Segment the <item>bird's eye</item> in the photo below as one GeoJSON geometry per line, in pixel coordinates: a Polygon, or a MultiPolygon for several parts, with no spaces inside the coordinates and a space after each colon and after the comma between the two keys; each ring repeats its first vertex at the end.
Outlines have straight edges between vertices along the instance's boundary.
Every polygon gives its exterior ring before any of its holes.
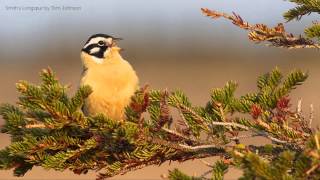
{"type": "Polygon", "coordinates": [[[98,44],[100,46],[105,46],[105,42],[103,41],[99,41],[98,44]]]}

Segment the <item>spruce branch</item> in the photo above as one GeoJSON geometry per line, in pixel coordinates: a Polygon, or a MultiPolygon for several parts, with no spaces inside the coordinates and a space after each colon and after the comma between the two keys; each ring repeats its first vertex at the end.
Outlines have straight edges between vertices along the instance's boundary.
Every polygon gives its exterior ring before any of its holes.
{"type": "Polygon", "coordinates": [[[256,43],[260,43],[266,41],[270,43],[269,45],[277,47],[282,47],[291,49],[306,48],[320,48],[320,45],[309,38],[318,37],[318,33],[317,24],[310,29],[306,30],[308,38],[303,37],[301,35],[297,37],[290,33],[287,33],[282,23],[279,23],[276,27],[271,28],[266,25],[262,24],[258,24],[252,25],[242,19],[240,15],[234,13],[231,15],[225,13],[221,13],[216,11],[205,8],[202,8],[202,13],[206,16],[210,17],[214,19],[217,19],[222,17],[231,21],[235,25],[242,29],[249,31],[248,38],[252,41],[256,43]]]}
{"type": "MultiPolygon", "coordinates": [[[[45,70],[41,72],[42,82],[39,86],[22,81],[17,85],[20,95],[18,106],[5,104],[0,107],[0,113],[6,121],[1,131],[12,136],[12,143],[6,148],[0,151],[0,169],[7,169],[15,168],[14,173],[18,176],[22,176],[34,166],[41,166],[48,169],[62,170],[69,169],[78,174],[86,173],[90,170],[99,171],[98,179],[103,179],[152,165],[160,165],[167,161],[176,161],[181,162],[193,159],[218,156],[223,160],[212,166],[208,173],[212,173],[211,179],[221,179],[229,166],[233,166],[239,157],[244,158],[247,153],[259,151],[262,158],[278,157],[279,152],[252,145],[247,147],[240,143],[241,138],[261,136],[272,140],[272,148],[302,153],[306,146],[310,146],[306,142],[315,143],[314,147],[318,147],[319,141],[317,136],[311,141],[314,136],[313,131],[306,127],[306,120],[303,116],[301,111],[291,111],[288,95],[294,89],[307,79],[307,74],[297,71],[293,71],[285,78],[278,68],[258,78],[258,91],[246,94],[238,98],[234,95],[238,84],[230,80],[223,88],[216,88],[211,91],[211,96],[206,106],[196,108],[182,91],[150,90],[143,88],[137,91],[130,106],[126,108],[126,121],[116,121],[101,114],[93,116],[85,116],[81,110],[85,98],[89,96],[91,92],[90,87],[80,87],[72,97],[67,96],[67,87],[60,84],[52,70],[45,70]],[[172,108],[179,112],[180,121],[173,129],[171,125],[174,116],[170,113],[172,108]],[[252,119],[241,118],[241,114],[250,115],[252,119]],[[239,132],[247,132],[248,136],[239,136],[239,132]],[[206,135],[205,139],[201,134],[206,135]]],[[[311,176],[317,171],[316,161],[303,172],[311,176]]],[[[307,152],[316,159],[317,154],[311,149],[307,152]]],[[[206,179],[205,175],[198,178],[206,179]]],[[[265,163],[261,159],[261,166],[265,163]]],[[[247,168],[243,165],[242,170],[247,168]]]]}
{"type": "Polygon", "coordinates": [[[309,15],[314,12],[316,13],[320,13],[320,2],[317,0],[288,0],[291,2],[297,4],[297,6],[296,7],[291,9],[285,13],[284,14],[284,18],[288,21],[290,21],[294,19],[299,20],[305,15],[309,15]]]}
{"type": "Polygon", "coordinates": [[[305,31],[304,31],[307,37],[310,38],[317,38],[318,42],[320,39],[320,26],[319,22],[314,22],[312,26],[305,29],[305,31]]]}

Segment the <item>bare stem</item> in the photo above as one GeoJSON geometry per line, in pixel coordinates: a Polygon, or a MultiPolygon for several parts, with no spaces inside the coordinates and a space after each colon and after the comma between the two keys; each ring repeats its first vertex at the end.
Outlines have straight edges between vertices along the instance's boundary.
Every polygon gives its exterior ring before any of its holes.
{"type": "Polygon", "coordinates": [[[219,146],[213,145],[205,145],[195,146],[191,146],[183,144],[179,144],[180,146],[181,147],[185,149],[192,150],[198,150],[205,149],[216,148],[220,148],[219,146]]]}
{"type": "Polygon", "coordinates": [[[310,104],[310,109],[309,122],[309,128],[313,127],[312,126],[312,124],[314,117],[314,108],[313,104],[310,104]]]}

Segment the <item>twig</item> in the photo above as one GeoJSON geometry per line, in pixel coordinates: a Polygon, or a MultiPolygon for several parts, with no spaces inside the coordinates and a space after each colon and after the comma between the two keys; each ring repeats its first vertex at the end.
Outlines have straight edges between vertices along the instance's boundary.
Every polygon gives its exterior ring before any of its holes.
{"type": "Polygon", "coordinates": [[[312,126],[312,124],[314,117],[314,108],[313,104],[310,104],[310,108],[309,121],[309,128],[313,127],[312,126]]]}
{"type": "Polygon", "coordinates": [[[217,148],[221,148],[215,145],[206,145],[192,146],[187,145],[183,144],[179,144],[179,146],[185,149],[192,150],[200,150],[204,149],[217,148]]]}
{"type": "Polygon", "coordinates": [[[209,124],[207,122],[207,120],[206,120],[199,115],[193,110],[189,107],[188,107],[183,104],[179,103],[178,106],[179,107],[183,110],[181,111],[185,111],[191,114],[195,119],[195,120],[199,121],[196,123],[200,123],[198,124],[203,125],[203,128],[207,130],[209,130],[209,124]]]}
{"type": "Polygon", "coordinates": [[[179,137],[181,137],[185,139],[189,139],[188,138],[181,134],[177,132],[167,128],[163,127],[161,129],[171,134],[175,135],[179,137]]]}
{"type": "Polygon", "coordinates": [[[210,163],[202,159],[200,159],[201,162],[207,166],[211,168],[213,167],[210,163]]]}
{"type": "Polygon", "coordinates": [[[298,101],[297,110],[297,114],[301,115],[302,113],[302,99],[299,99],[298,101]]]}
{"type": "Polygon", "coordinates": [[[124,167],[120,170],[112,173],[100,173],[98,178],[96,179],[101,180],[103,180],[109,177],[111,177],[115,176],[119,174],[125,174],[128,172],[144,168],[144,167],[152,165],[161,165],[163,162],[168,161],[177,161],[181,162],[197,158],[197,159],[209,157],[219,154],[222,155],[226,153],[221,151],[219,152],[209,152],[198,154],[189,153],[184,152],[178,153],[175,157],[177,158],[169,157],[168,157],[164,159],[155,159],[146,161],[142,161],[135,163],[130,164],[124,167]]]}
{"type": "MultiPolygon", "coordinates": [[[[223,122],[211,121],[209,122],[213,125],[228,126],[232,126],[240,128],[247,130],[249,130],[249,128],[243,125],[237,123],[229,122],[223,122]]],[[[198,123],[204,123],[208,126],[206,127],[210,126],[207,124],[208,120],[198,115],[198,114],[188,107],[184,106],[183,104],[179,104],[183,109],[184,110],[190,113],[201,122],[198,123]]]]}
{"type": "Polygon", "coordinates": [[[221,116],[223,122],[227,121],[226,120],[226,119],[225,115],[224,110],[221,105],[218,105],[221,116]]]}
{"type": "Polygon", "coordinates": [[[245,135],[233,137],[232,136],[231,140],[238,140],[242,139],[249,138],[257,136],[259,136],[259,134],[251,134],[249,135],[245,135]]]}
{"type": "Polygon", "coordinates": [[[177,109],[178,107],[179,115],[188,129],[190,129],[190,127],[183,114],[182,110],[178,105],[177,109]]]}
{"type": "Polygon", "coordinates": [[[271,136],[266,132],[258,131],[256,131],[257,134],[267,138],[275,142],[282,144],[287,144],[290,142],[282,140],[281,140],[271,136]]]}
{"type": "Polygon", "coordinates": [[[228,126],[232,126],[240,128],[245,130],[249,130],[249,127],[236,123],[230,122],[222,122],[212,121],[212,125],[228,126]]]}
{"type": "Polygon", "coordinates": [[[184,139],[189,140],[195,142],[196,140],[192,138],[184,136],[184,135],[180,133],[170,129],[163,127],[162,126],[162,130],[173,135],[180,137],[184,139]]]}
{"type": "Polygon", "coordinates": [[[182,147],[177,143],[175,143],[168,141],[158,138],[154,137],[149,137],[147,138],[146,139],[146,140],[152,143],[157,144],[168,147],[174,149],[183,151],[186,149],[182,147]]]}
{"type": "Polygon", "coordinates": [[[141,161],[140,163],[136,163],[123,168],[121,170],[111,173],[99,173],[98,178],[95,180],[103,180],[109,177],[112,177],[117,175],[120,174],[122,175],[127,173],[128,172],[136,170],[141,169],[147,166],[156,164],[160,164],[161,162],[158,158],[157,160],[147,161],[149,162],[141,161]]]}
{"type": "Polygon", "coordinates": [[[301,97],[298,101],[296,111],[296,113],[294,113],[294,117],[300,122],[302,122],[302,126],[305,128],[308,128],[306,124],[307,124],[307,123],[304,116],[302,112],[302,100],[301,97]]]}
{"type": "Polygon", "coordinates": [[[309,175],[318,168],[320,167],[320,164],[316,164],[312,166],[306,173],[308,175],[309,175]]]}
{"type": "Polygon", "coordinates": [[[253,129],[251,130],[256,134],[254,134],[239,136],[233,137],[229,139],[232,140],[238,140],[248,138],[259,136],[262,136],[267,138],[275,142],[282,144],[287,144],[290,142],[282,140],[281,140],[271,136],[266,132],[260,131],[253,129]]]}
{"type": "Polygon", "coordinates": [[[27,129],[36,128],[46,128],[45,124],[39,123],[41,124],[29,124],[25,126],[27,129]]]}
{"type": "Polygon", "coordinates": [[[320,145],[318,135],[316,133],[315,138],[315,139],[317,150],[319,150],[320,149],[320,145]]]}
{"type": "Polygon", "coordinates": [[[153,143],[161,145],[174,149],[184,151],[189,150],[194,151],[213,148],[219,149],[223,147],[219,145],[207,145],[191,146],[184,144],[175,143],[158,138],[154,137],[150,137],[146,139],[153,143]]]}
{"type": "Polygon", "coordinates": [[[320,45],[309,39],[301,36],[296,37],[291,34],[286,32],[284,27],[282,23],[279,23],[275,28],[270,28],[263,24],[256,24],[252,25],[245,21],[238,15],[235,13],[231,15],[224,13],[222,13],[205,8],[201,8],[203,14],[214,19],[217,19],[221,17],[231,20],[233,24],[243,29],[250,31],[248,35],[249,39],[257,43],[264,41],[270,42],[272,46],[279,47],[283,47],[291,49],[296,48],[320,48],[320,45]]]}
{"type": "Polygon", "coordinates": [[[168,94],[168,92],[169,91],[165,90],[161,93],[160,106],[160,112],[159,119],[157,123],[156,130],[160,130],[165,124],[170,122],[171,118],[170,112],[167,100],[168,94]]]}
{"type": "MultiPolygon", "coordinates": [[[[219,104],[220,105],[218,105],[221,116],[223,122],[226,122],[226,118],[223,107],[219,104]]],[[[229,131],[231,131],[233,130],[229,127],[227,127],[229,131]]],[[[210,124],[213,125],[215,124],[210,124]]]]}
{"type": "Polygon", "coordinates": [[[310,134],[303,132],[297,131],[291,127],[290,127],[287,125],[283,125],[282,127],[286,130],[291,131],[295,133],[305,137],[309,137],[310,135],[310,134]]]}
{"type": "Polygon", "coordinates": [[[204,177],[206,176],[213,172],[213,170],[211,169],[203,173],[200,177],[200,178],[205,180],[209,180],[211,179],[204,177]]]}

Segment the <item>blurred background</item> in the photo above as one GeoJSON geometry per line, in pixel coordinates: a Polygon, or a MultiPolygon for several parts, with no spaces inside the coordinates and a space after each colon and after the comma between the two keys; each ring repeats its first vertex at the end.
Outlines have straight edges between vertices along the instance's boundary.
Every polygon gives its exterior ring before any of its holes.
{"type": "MultiPolygon", "coordinates": [[[[82,69],[80,58],[80,50],[90,35],[97,33],[104,33],[124,38],[118,45],[126,50],[122,54],[135,68],[140,78],[141,85],[148,83],[153,88],[183,89],[195,105],[203,105],[208,100],[210,89],[223,86],[227,80],[236,80],[240,85],[236,94],[240,95],[255,90],[257,76],[271,70],[277,66],[286,73],[293,69],[301,69],[309,72],[310,77],[305,84],[294,91],[291,96],[294,107],[299,98],[303,98],[303,106],[305,114],[309,112],[309,104],[314,103],[316,119],[319,119],[320,105],[319,87],[320,67],[319,51],[306,49],[294,50],[281,49],[254,44],[247,39],[246,32],[232,25],[229,21],[221,20],[212,20],[202,15],[199,8],[204,7],[228,13],[236,12],[251,23],[265,23],[273,27],[279,22],[284,22],[282,14],[294,5],[282,0],[204,0],[200,1],[188,0],[164,0],[160,1],[150,0],[74,0],[62,1],[50,0],[44,1],[26,0],[0,0],[0,17],[1,21],[0,34],[0,103],[16,103],[18,94],[15,89],[15,83],[19,80],[27,80],[35,83],[39,82],[38,73],[41,69],[49,66],[55,71],[62,82],[72,85],[70,94],[77,89],[82,69]],[[40,10],[32,10],[25,7],[44,7],[40,10]],[[70,8],[63,10],[63,6],[70,8]]],[[[207,168],[198,159],[181,164],[177,163],[165,164],[159,167],[153,166],[110,179],[161,179],[160,174],[167,174],[167,170],[177,167],[191,175],[200,175],[207,168]]],[[[0,179],[19,179],[23,180],[48,179],[95,179],[95,172],[84,175],[75,175],[67,170],[63,172],[46,171],[41,168],[35,168],[20,179],[12,176],[12,171],[0,171],[0,179]]],[[[316,17],[312,15],[304,18],[299,22],[292,22],[285,24],[287,30],[299,35],[316,17]]],[[[9,136],[0,133],[0,149],[10,144],[9,136]]],[[[227,174],[226,179],[236,179],[240,172],[235,170],[227,174]]],[[[0,118],[0,126],[4,122],[0,118]]]]}

